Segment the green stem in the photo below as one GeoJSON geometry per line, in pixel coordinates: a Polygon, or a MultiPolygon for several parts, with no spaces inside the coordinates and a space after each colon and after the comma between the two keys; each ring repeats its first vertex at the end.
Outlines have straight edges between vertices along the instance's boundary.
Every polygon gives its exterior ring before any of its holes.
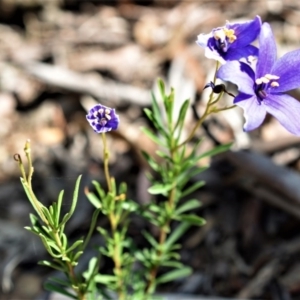
{"type": "MultiPolygon", "coordinates": [[[[65,272],[66,275],[69,279],[72,284],[73,291],[74,290],[77,294],[78,300],[84,300],[86,299],[85,292],[84,292],[80,289],[79,282],[75,273],[73,265],[69,261],[65,261],[67,269],[65,272]]],[[[61,252],[62,253],[64,253],[65,249],[64,249],[60,239],[58,231],[53,228],[52,228],[55,241],[61,252]]]]}
{"type": "MultiPolygon", "coordinates": [[[[211,91],[207,105],[205,110],[202,116],[197,122],[189,135],[186,140],[181,143],[178,145],[177,145],[175,149],[177,149],[181,147],[190,141],[194,136],[197,130],[202,124],[206,118],[210,113],[209,109],[214,102],[213,101],[213,97],[214,93],[215,92],[211,91]]],[[[217,60],[216,65],[216,67],[213,80],[213,84],[217,83],[216,82],[216,77],[217,71],[219,67],[220,64],[217,60]]]]}
{"type": "Polygon", "coordinates": [[[106,137],[105,133],[101,133],[101,135],[103,143],[103,152],[104,166],[104,170],[106,179],[109,192],[113,191],[112,190],[111,181],[109,171],[109,152],[107,146],[106,137]]]}
{"type": "Polygon", "coordinates": [[[216,113],[221,111],[225,111],[236,107],[236,105],[233,105],[231,106],[218,109],[215,111],[213,112],[216,113]]]}
{"type": "Polygon", "coordinates": [[[32,177],[34,170],[33,166],[32,165],[31,153],[30,140],[28,139],[25,144],[24,151],[26,155],[28,163],[28,171],[27,182],[31,190],[32,185],[31,180],[32,182],[32,177]]]}
{"type": "MultiPolygon", "coordinates": [[[[155,279],[156,279],[160,263],[160,259],[163,253],[161,249],[163,249],[163,245],[164,245],[167,238],[167,232],[170,232],[170,228],[171,218],[168,218],[163,226],[158,229],[160,230],[159,237],[159,245],[156,252],[157,258],[158,263],[154,266],[152,268],[150,271],[150,278],[147,285],[145,295],[146,299],[152,293],[155,286],[155,279]]],[[[175,202],[176,188],[176,184],[174,184],[172,189],[170,190],[168,200],[168,204],[171,210],[172,211],[173,211],[176,204],[175,202]]],[[[176,151],[179,147],[178,146],[174,147],[173,145],[175,142],[172,135],[171,143],[170,148],[170,154],[173,162],[175,161],[176,151]]],[[[174,180],[171,181],[175,182],[175,178],[176,178],[178,174],[174,173],[173,178],[174,180]]],[[[172,129],[171,127],[170,133],[173,133],[172,129]]],[[[174,165],[169,168],[174,169],[174,165]]]]}

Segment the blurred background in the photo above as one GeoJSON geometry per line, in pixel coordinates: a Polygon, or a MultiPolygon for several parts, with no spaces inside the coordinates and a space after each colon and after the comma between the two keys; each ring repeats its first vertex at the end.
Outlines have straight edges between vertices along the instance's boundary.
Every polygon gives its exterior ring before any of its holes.
{"type": "MultiPolygon", "coordinates": [[[[141,203],[150,201],[146,191],[148,184],[143,172],[148,168],[139,153],[142,148],[153,154],[156,146],[140,133],[140,126],[149,126],[142,109],[150,106],[151,90],[156,91],[156,81],[159,76],[164,79],[168,87],[173,86],[176,92],[176,109],[188,97],[193,104],[185,130],[189,131],[205,106],[208,94],[203,92],[203,86],[213,78],[214,62],[205,58],[203,49],[194,44],[198,34],[210,32],[212,28],[224,25],[226,21],[249,20],[260,14],[262,20],[270,23],[277,39],[279,56],[300,47],[300,3],[296,0],[218,0],[214,1],[188,0],[104,0],[0,0],[0,252],[0,299],[55,299],[43,290],[42,285],[46,277],[55,273],[36,264],[38,260],[45,259],[47,255],[39,240],[23,228],[29,224],[29,214],[32,210],[19,182],[20,173],[12,155],[16,153],[23,155],[24,142],[30,138],[35,169],[33,183],[38,197],[46,206],[56,200],[60,190],[65,189],[64,207],[68,209],[77,175],[83,174],[78,208],[67,229],[72,240],[87,232],[93,208],[84,196],[83,189],[94,179],[103,182],[101,141],[85,120],[86,111],[97,102],[116,108],[121,120],[120,129],[108,135],[108,141],[111,151],[111,173],[119,182],[125,180],[129,186],[129,197],[141,203]]],[[[204,203],[196,213],[207,219],[205,227],[191,229],[185,237],[181,254],[183,262],[195,270],[191,277],[160,287],[162,292],[225,298],[287,300],[300,298],[300,138],[292,136],[272,118],[268,117],[261,128],[250,133],[242,132],[243,116],[239,108],[210,117],[198,131],[195,138],[205,136],[202,146],[203,151],[221,143],[234,142],[232,151],[200,164],[211,164],[211,168],[195,180],[205,180],[207,185],[192,195],[204,203]]],[[[144,242],[138,228],[148,228],[142,221],[134,219],[130,233],[142,247],[144,242]]],[[[93,253],[92,247],[102,240],[95,236],[91,244],[91,249],[83,258],[83,270],[93,253]]],[[[101,268],[105,271],[112,266],[103,259],[101,268]]],[[[299,90],[291,93],[300,100],[299,90]]],[[[106,226],[106,221],[100,218],[99,225],[106,226]]],[[[229,87],[230,91],[235,92],[234,87],[229,87]]],[[[225,97],[224,102],[233,100],[225,97]]]]}

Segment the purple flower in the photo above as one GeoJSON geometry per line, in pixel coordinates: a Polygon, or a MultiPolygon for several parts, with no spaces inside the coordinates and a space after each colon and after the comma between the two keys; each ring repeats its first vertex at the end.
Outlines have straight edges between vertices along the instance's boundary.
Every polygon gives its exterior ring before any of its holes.
{"type": "Polygon", "coordinates": [[[119,124],[119,118],[114,109],[104,106],[100,104],[96,104],[93,108],[90,109],[88,114],[86,116],[87,119],[90,124],[96,133],[104,133],[112,130],[116,130],[119,124]]]}
{"type": "Polygon", "coordinates": [[[277,52],[275,40],[270,27],[269,23],[263,23],[259,39],[260,48],[255,71],[248,65],[237,61],[229,62],[222,66],[217,73],[217,77],[225,81],[229,81],[237,85],[239,93],[237,97],[234,99],[234,103],[243,108],[246,121],[244,128],[245,131],[250,131],[260,126],[264,120],[267,112],[273,115],[287,130],[296,135],[300,135],[300,102],[285,93],[290,90],[300,87],[300,49],[287,53],[283,57],[276,61],[277,52]]]}
{"type": "Polygon", "coordinates": [[[259,16],[255,16],[254,20],[245,22],[235,23],[231,23],[227,22],[225,26],[213,29],[211,33],[207,34],[202,34],[198,35],[196,43],[200,46],[205,48],[205,55],[207,58],[214,59],[218,61],[223,64],[229,60],[238,60],[242,58],[246,58],[250,56],[257,56],[258,49],[250,44],[256,39],[260,31],[261,25],[261,20],[259,16]]]}

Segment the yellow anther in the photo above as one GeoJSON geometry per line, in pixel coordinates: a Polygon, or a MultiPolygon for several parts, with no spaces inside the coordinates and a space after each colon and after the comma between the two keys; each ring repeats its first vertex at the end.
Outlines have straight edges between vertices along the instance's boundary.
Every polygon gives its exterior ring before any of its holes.
{"type": "Polygon", "coordinates": [[[110,114],[110,110],[109,109],[105,109],[105,114],[110,114]]]}
{"type": "Polygon", "coordinates": [[[235,33],[233,29],[230,29],[224,28],[225,35],[229,40],[230,43],[233,43],[237,38],[235,35],[235,33]]]}

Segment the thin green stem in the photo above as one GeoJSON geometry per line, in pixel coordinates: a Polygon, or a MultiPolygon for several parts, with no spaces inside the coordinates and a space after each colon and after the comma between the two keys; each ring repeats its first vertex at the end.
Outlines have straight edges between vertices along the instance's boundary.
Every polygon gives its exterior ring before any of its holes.
{"type": "MultiPolygon", "coordinates": [[[[113,259],[115,267],[115,271],[118,279],[117,287],[118,299],[125,300],[126,296],[124,292],[124,285],[122,277],[122,264],[120,258],[120,244],[119,246],[120,241],[116,238],[117,234],[118,224],[119,226],[120,217],[116,214],[114,208],[108,215],[110,223],[112,236],[114,241],[113,259]]],[[[110,175],[109,170],[109,151],[107,147],[106,135],[103,133],[101,134],[103,145],[104,170],[109,193],[112,192],[112,184],[110,175]]],[[[116,197],[111,201],[117,201],[116,197]]]]}
{"type": "MultiPolygon", "coordinates": [[[[73,290],[77,293],[78,300],[85,300],[86,298],[85,292],[84,292],[80,289],[79,282],[75,273],[74,267],[73,266],[70,261],[65,261],[65,262],[67,269],[65,272],[66,275],[69,279],[71,281],[73,290]]],[[[65,251],[60,238],[59,235],[58,231],[53,228],[53,234],[55,241],[61,252],[62,253],[66,252],[65,251]]],[[[63,258],[64,260],[64,255],[63,258]]]]}
{"type": "MultiPolygon", "coordinates": [[[[154,266],[151,268],[149,276],[150,278],[147,285],[145,293],[145,300],[152,293],[155,287],[155,282],[157,275],[160,263],[159,264],[163,251],[162,253],[163,246],[167,238],[167,232],[170,232],[170,228],[171,218],[170,216],[165,222],[165,224],[158,229],[160,230],[159,237],[159,245],[156,252],[157,258],[158,263],[154,266]]],[[[175,183],[169,193],[168,199],[167,201],[171,211],[173,211],[176,204],[175,202],[176,188],[175,180],[171,180],[175,183]]],[[[174,147],[174,143],[176,143],[176,140],[174,140],[173,135],[173,128],[169,128],[170,134],[171,134],[170,149],[170,155],[172,159],[173,163],[175,161],[176,153],[176,152],[179,147],[174,147]]],[[[177,178],[177,173],[173,174],[173,179],[177,178]]],[[[174,170],[174,168],[173,164],[170,168],[170,169],[174,170]]]]}
{"type": "Polygon", "coordinates": [[[18,165],[21,172],[22,177],[24,181],[27,181],[25,169],[23,164],[22,159],[20,155],[21,154],[16,154],[14,155],[14,159],[17,163],[18,161],[18,165]]]}
{"type": "Polygon", "coordinates": [[[41,208],[43,205],[39,202],[34,193],[31,186],[27,181],[26,183],[28,186],[28,191],[32,200],[33,201],[35,206],[37,210],[37,212],[40,217],[44,223],[48,226],[50,226],[50,224],[44,215],[44,214],[41,208]]]}
{"type": "Polygon", "coordinates": [[[28,163],[28,171],[27,182],[31,190],[32,182],[31,184],[32,178],[32,177],[34,170],[32,163],[31,154],[30,140],[28,139],[25,144],[24,151],[26,155],[28,163]]]}
{"type": "MultiPolygon", "coordinates": [[[[211,91],[208,102],[206,106],[205,110],[202,116],[197,122],[189,135],[185,141],[176,146],[176,150],[177,149],[181,147],[190,141],[194,136],[197,130],[202,124],[206,118],[210,113],[209,108],[212,106],[210,105],[216,102],[213,102],[213,97],[214,93],[215,92],[211,91]]],[[[217,60],[216,65],[216,67],[213,80],[213,84],[217,83],[216,82],[216,75],[220,64],[217,60]]]]}
{"type": "Polygon", "coordinates": [[[233,105],[231,106],[218,109],[215,111],[213,112],[216,113],[221,111],[225,111],[236,107],[236,105],[233,105]]]}
{"type": "Polygon", "coordinates": [[[118,299],[121,300],[125,300],[126,298],[124,282],[122,274],[123,273],[122,266],[122,262],[120,258],[121,256],[120,244],[121,242],[117,236],[119,221],[120,218],[116,217],[114,212],[111,212],[109,216],[110,223],[111,227],[111,231],[114,243],[114,246],[112,259],[114,263],[115,269],[115,273],[117,277],[118,282],[117,283],[117,289],[118,299]]]}
{"type": "Polygon", "coordinates": [[[109,193],[110,192],[112,191],[111,180],[109,172],[109,152],[107,146],[106,136],[105,133],[101,133],[101,135],[103,143],[103,152],[104,166],[104,170],[107,183],[109,193]]]}
{"type": "Polygon", "coordinates": [[[26,176],[26,174],[24,166],[20,155],[18,154],[15,155],[14,158],[18,163],[24,182],[24,183],[27,187],[27,190],[30,196],[30,198],[33,203],[34,207],[42,220],[48,227],[49,223],[42,210],[43,205],[39,202],[34,193],[32,189],[32,185],[31,182],[34,169],[32,165],[31,153],[30,140],[28,139],[25,144],[24,150],[28,163],[28,176],[26,176]]]}

